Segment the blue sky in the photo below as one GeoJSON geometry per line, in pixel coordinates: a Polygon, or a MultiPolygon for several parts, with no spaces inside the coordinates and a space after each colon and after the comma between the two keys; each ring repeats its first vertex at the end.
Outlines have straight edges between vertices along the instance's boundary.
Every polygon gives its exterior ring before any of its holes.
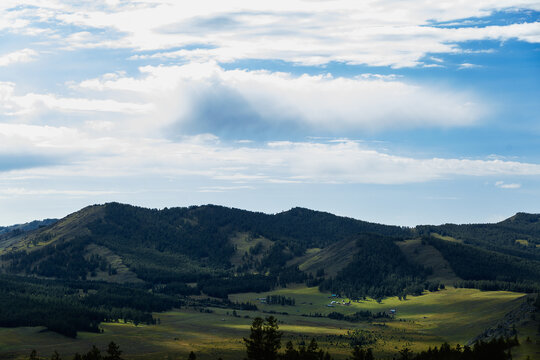
{"type": "Polygon", "coordinates": [[[229,2],[201,1],[191,5],[180,1],[141,0],[137,1],[104,0],[88,2],[47,0],[6,0],[0,6],[0,226],[48,217],[61,217],[89,204],[117,201],[155,208],[212,203],[272,213],[302,206],[371,221],[403,225],[499,221],[519,211],[540,212],[540,7],[535,1],[479,1],[468,4],[449,1],[317,1],[229,2]]]}

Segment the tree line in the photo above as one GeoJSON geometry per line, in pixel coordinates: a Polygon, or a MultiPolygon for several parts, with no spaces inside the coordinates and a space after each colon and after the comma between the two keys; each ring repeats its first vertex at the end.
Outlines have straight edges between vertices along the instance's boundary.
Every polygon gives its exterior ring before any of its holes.
{"type": "Polygon", "coordinates": [[[165,311],[174,307],[180,307],[185,303],[182,299],[160,294],[154,294],[148,291],[144,286],[131,285],[123,285],[100,282],[50,280],[16,276],[0,275],[0,326],[5,327],[34,326],[44,326],[51,330],[69,337],[76,337],[78,331],[100,332],[99,323],[107,321],[122,321],[127,322],[152,324],[156,321],[152,316],[152,312],[165,311]]]}

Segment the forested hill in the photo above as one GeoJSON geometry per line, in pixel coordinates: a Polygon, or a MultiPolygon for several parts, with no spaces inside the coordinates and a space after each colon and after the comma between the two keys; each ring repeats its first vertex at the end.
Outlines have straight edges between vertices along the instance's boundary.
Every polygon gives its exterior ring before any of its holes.
{"type": "Polygon", "coordinates": [[[540,215],[520,213],[497,224],[422,226],[411,228],[376,224],[303,208],[296,208],[273,215],[212,205],[157,210],[115,203],[87,207],[45,227],[38,227],[32,231],[10,232],[0,238],[0,263],[4,272],[14,275],[35,276],[53,279],[98,280],[121,283],[178,284],[196,283],[200,291],[221,297],[233,292],[267,289],[293,282],[305,282],[334,291],[346,292],[350,295],[380,297],[418,291],[433,285],[424,283],[432,270],[406,257],[395,243],[420,237],[439,252],[460,279],[471,281],[491,281],[533,284],[540,276],[540,215]],[[490,271],[494,261],[498,265],[499,271],[490,271]],[[244,277],[244,281],[238,283],[238,277],[244,277]]]}
{"type": "Polygon", "coordinates": [[[271,215],[211,205],[156,210],[115,203],[89,206],[45,228],[22,234],[0,241],[3,266],[6,272],[14,274],[77,279],[93,278],[118,281],[141,280],[153,283],[168,283],[172,281],[195,282],[204,279],[242,274],[274,274],[275,282],[302,281],[311,275],[286,266],[289,261],[304,254],[310,248],[324,249],[341,241],[355,242],[359,234],[375,234],[389,238],[381,241],[393,247],[393,241],[413,236],[411,229],[365,222],[301,208],[296,208],[275,215],[271,215]]]}
{"type": "Polygon", "coordinates": [[[418,234],[427,236],[437,234],[448,239],[457,241],[466,244],[493,251],[524,258],[536,260],[540,260],[540,214],[517,213],[517,214],[503,221],[493,224],[468,224],[462,225],[450,224],[446,224],[438,226],[416,226],[418,234]]]}

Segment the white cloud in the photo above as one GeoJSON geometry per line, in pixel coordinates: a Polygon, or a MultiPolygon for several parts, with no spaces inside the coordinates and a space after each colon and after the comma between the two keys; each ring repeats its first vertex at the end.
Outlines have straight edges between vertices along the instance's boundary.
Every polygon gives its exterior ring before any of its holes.
{"type": "Polygon", "coordinates": [[[33,61],[37,58],[38,54],[35,50],[29,49],[24,49],[9,53],[0,56],[0,67],[4,66],[8,66],[12,64],[26,63],[33,61]]]}
{"type": "Polygon", "coordinates": [[[118,101],[107,99],[91,99],[82,97],[78,98],[72,97],[64,97],[51,94],[45,94],[29,93],[22,95],[15,94],[15,84],[8,82],[0,82],[0,98],[2,102],[0,105],[0,115],[6,115],[20,118],[27,116],[37,116],[45,111],[78,112],[107,112],[127,114],[146,113],[150,112],[152,109],[150,104],[143,104],[124,101],[118,101]]]}
{"type": "Polygon", "coordinates": [[[397,67],[422,65],[421,59],[428,53],[453,53],[462,51],[456,43],[465,41],[490,39],[502,41],[515,38],[525,42],[540,42],[540,22],[479,27],[453,28],[432,26],[432,21],[446,21],[477,16],[489,16],[492,12],[515,8],[540,10],[539,2],[514,0],[461,2],[419,0],[406,2],[394,1],[383,2],[340,0],[330,2],[293,0],[268,2],[242,0],[230,2],[210,1],[187,2],[145,1],[119,3],[111,1],[79,4],[60,1],[47,1],[27,0],[22,3],[37,7],[18,6],[16,10],[7,11],[8,7],[0,8],[6,23],[4,27],[13,29],[30,28],[36,17],[43,23],[60,23],[74,28],[73,32],[66,35],[55,29],[49,35],[60,47],[75,48],[88,47],[127,48],[148,53],[134,54],[133,59],[157,58],[205,61],[214,60],[227,62],[242,59],[279,59],[305,64],[325,64],[331,61],[397,67]],[[192,45],[204,45],[200,49],[192,45]],[[177,49],[186,46],[190,49],[177,49]]]}
{"type": "Polygon", "coordinates": [[[422,127],[446,127],[468,126],[479,122],[489,110],[480,98],[469,92],[455,92],[449,89],[409,84],[394,75],[364,74],[354,78],[334,77],[330,74],[314,76],[306,75],[297,76],[281,72],[238,70],[226,70],[215,63],[192,63],[180,66],[146,66],[140,68],[140,76],[132,77],[123,72],[108,73],[98,78],[68,84],[73,97],[37,93],[17,94],[15,83],[0,82],[0,114],[9,117],[12,122],[41,123],[46,116],[53,119],[54,124],[70,125],[74,114],[83,119],[82,124],[86,129],[104,133],[114,131],[153,135],[166,133],[168,137],[180,137],[186,134],[201,133],[221,134],[233,130],[236,138],[249,138],[262,131],[296,127],[341,133],[345,131],[378,131],[386,129],[404,129],[422,127]]]}
{"type": "Polygon", "coordinates": [[[137,101],[139,109],[152,109],[152,117],[141,118],[137,124],[131,118],[130,127],[140,127],[145,131],[177,123],[180,134],[187,126],[201,132],[219,132],[221,126],[239,130],[236,136],[241,137],[245,128],[270,129],[285,123],[322,130],[336,131],[353,130],[376,130],[394,128],[467,126],[478,122],[488,110],[479,98],[471,93],[463,92],[457,93],[448,89],[409,84],[392,75],[364,74],[355,78],[334,77],[330,75],[312,76],[308,75],[294,76],[288,73],[264,71],[226,70],[214,63],[193,63],[180,66],[147,66],[140,68],[141,77],[131,77],[124,74],[107,74],[101,78],[86,80],[72,87],[90,95],[106,96],[118,103],[127,98],[137,101]]]}
{"type": "MultiPolygon", "coordinates": [[[[148,138],[118,137],[102,137],[70,129],[20,125],[0,126],[0,138],[11,139],[11,143],[0,147],[0,169],[2,169],[2,156],[7,155],[11,158],[28,153],[57,156],[61,150],[64,160],[53,166],[31,168],[22,170],[7,169],[10,176],[58,177],[107,178],[132,176],[143,177],[192,177],[221,181],[221,186],[254,186],[259,183],[288,183],[292,182],[311,183],[392,184],[418,183],[461,176],[473,177],[514,176],[540,176],[540,165],[536,164],[500,160],[443,158],[415,158],[396,155],[371,149],[360,142],[343,140],[339,142],[274,142],[256,145],[224,144],[215,137],[185,137],[182,141],[174,142],[148,138]]],[[[498,182],[497,186],[505,188],[516,188],[516,184],[498,182]]],[[[224,191],[228,188],[208,187],[200,190],[224,191]]]]}
{"type": "Polygon", "coordinates": [[[469,69],[482,67],[480,65],[469,63],[461,63],[458,69],[462,70],[463,69],[469,69]]]}
{"type": "Polygon", "coordinates": [[[521,184],[517,183],[506,183],[502,181],[497,181],[496,183],[495,181],[495,186],[499,188],[506,189],[517,189],[521,188],[521,184]]]}

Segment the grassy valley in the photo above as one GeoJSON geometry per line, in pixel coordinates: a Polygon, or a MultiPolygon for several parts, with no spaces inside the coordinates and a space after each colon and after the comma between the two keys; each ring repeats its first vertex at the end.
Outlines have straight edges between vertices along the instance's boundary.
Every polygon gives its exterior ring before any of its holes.
{"type": "MultiPolygon", "coordinates": [[[[59,353],[69,355],[95,344],[103,348],[112,340],[124,348],[126,359],[139,359],[187,358],[190,351],[195,351],[200,359],[238,359],[244,356],[245,348],[241,338],[247,336],[253,318],[257,316],[267,316],[272,312],[278,319],[285,341],[292,340],[295,344],[308,342],[314,337],[320,347],[329,351],[338,359],[345,359],[351,353],[351,343],[364,342],[373,350],[377,358],[390,358],[406,346],[416,352],[445,342],[465,344],[486,328],[495,327],[508,311],[517,308],[527,300],[524,294],[505,292],[484,292],[474,289],[459,289],[449,288],[439,292],[409,297],[405,301],[393,296],[380,302],[370,299],[345,305],[327,306],[331,301],[329,293],[321,293],[317,289],[300,286],[263,293],[247,293],[231,296],[231,300],[238,302],[251,302],[258,305],[259,310],[232,310],[218,307],[188,308],[153,314],[160,319],[159,324],[148,325],[119,322],[106,322],[100,325],[104,332],[100,334],[81,332],[77,339],[69,339],[50,332],[42,332],[42,328],[30,328],[0,329],[0,351],[17,359],[25,358],[31,349],[37,349],[40,354],[51,354],[55,348],[59,353]],[[326,317],[331,313],[353,314],[358,311],[385,312],[395,308],[396,314],[393,318],[367,319],[357,322],[331,319],[326,317]],[[296,299],[296,306],[269,305],[261,304],[260,299],[271,295],[279,295],[296,299]]],[[[533,344],[527,344],[525,333],[519,336],[520,341],[534,350],[533,344]]],[[[520,331],[529,325],[525,321],[516,325],[520,331]]],[[[339,299],[347,302],[351,299],[339,299]]]]}

